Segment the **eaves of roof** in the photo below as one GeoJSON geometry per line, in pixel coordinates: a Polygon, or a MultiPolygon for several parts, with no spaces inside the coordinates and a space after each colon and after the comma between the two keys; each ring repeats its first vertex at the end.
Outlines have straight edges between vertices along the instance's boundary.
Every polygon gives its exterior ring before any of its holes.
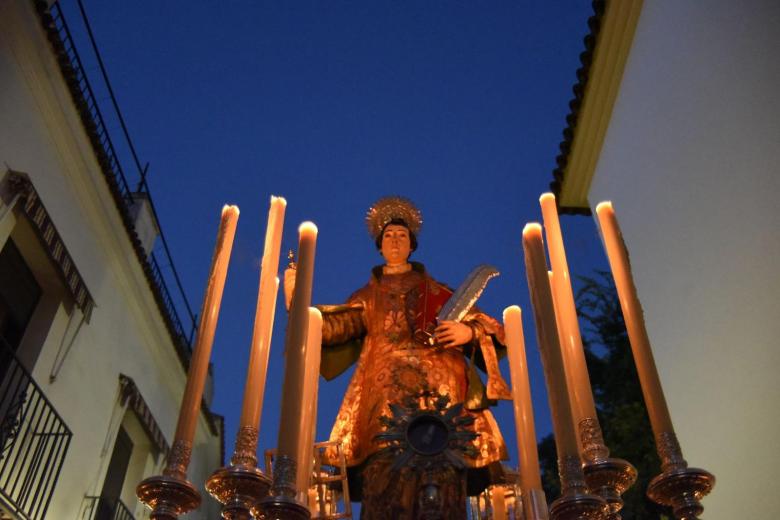
{"type": "Polygon", "coordinates": [[[577,81],[572,89],[573,97],[569,103],[569,112],[560,145],[550,189],[555,194],[560,213],[591,215],[587,197],[617,96],[644,0],[594,0],[592,4],[594,14],[587,20],[590,31],[584,39],[585,50],[580,54],[581,67],[576,70],[577,81]]]}
{"type": "Polygon", "coordinates": [[[591,215],[590,207],[581,208],[560,206],[560,198],[562,185],[577,124],[577,120],[587,84],[595,47],[597,41],[606,4],[606,0],[593,0],[592,5],[594,14],[588,20],[589,33],[583,39],[585,49],[581,52],[579,57],[581,65],[576,72],[577,81],[572,88],[573,97],[569,102],[569,112],[565,119],[567,125],[563,131],[563,139],[558,146],[560,152],[556,158],[556,166],[552,172],[553,178],[549,185],[559,205],[559,213],[591,215]]]}

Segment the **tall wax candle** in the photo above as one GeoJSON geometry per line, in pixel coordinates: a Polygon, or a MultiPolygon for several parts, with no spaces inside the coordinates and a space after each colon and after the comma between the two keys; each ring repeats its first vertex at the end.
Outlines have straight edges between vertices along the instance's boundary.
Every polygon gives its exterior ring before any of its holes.
{"type": "Polygon", "coordinates": [[[206,291],[201,310],[195,346],[191,358],[187,381],[182,400],[174,441],[180,441],[191,447],[193,441],[205,383],[226,277],[239,214],[238,206],[227,205],[222,208],[221,220],[207,284],[206,291]]]}
{"type": "Polygon", "coordinates": [[[298,261],[296,271],[295,285],[289,314],[285,345],[285,369],[283,385],[277,453],[278,458],[286,457],[298,463],[298,449],[302,434],[300,420],[303,409],[302,390],[304,378],[305,352],[312,288],[317,228],[312,222],[303,222],[299,228],[298,261]]]}
{"type": "Polygon", "coordinates": [[[300,439],[297,474],[298,493],[305,493],[309,486],[313,462],[313,446],[316,427],[317,407],[317,395],[320,366],[322,334],[322,316],[319,310],[312,307],[309,311],[308,333],[306,343],[305,365],[303,391],[303,406],[300,423],[302,432],[300,439]]]}
{"type": "MultiPolygon", "coordinates": [[[[548,270],[548,278],[550,286],[551,294],[553,302],[553,307],[555,314],[556,319],[556,323],[559,339],[564,337],[565,334],[562,328],[562,325],[560,317],[559,305],[558,301],[559,297],[556,293],[556,287],[554,283],[553,276],[553,271],[548,270]]],[[[568,371],[567,373],[567,384],[571,387],[571,382],[569,378],[568,371]]],[[[564,365],[565,363],[565,357],[564,359],[564,365]]]]}
{"type": "Polygon", "coordinates": [[[524,497],[529,489],[542,489],[535,432],[533,409],[528,373],[522,324],[522,314],[519,306],[510,306],[504,310],[503,317],[512,385],[513,403],[519,460],[520,478],[520,484],[524,497]]]}
{"type": "Polygon", "coordinates": [[[627,251],[611,202],[603,202],[597,205],[596,211],[609,262],[615,282],[645,402],[655,436],[663,432],[673,432],[673,426],[657,370],[644,321],[643,313],[634,283],[627,251]]]}
{"type": "Polygon", "coordinates": [[[490,491],[492,514],[492,520],[507,520],[505,492],[504,486],[498,485],[492,487],[490,491]]]}
{"type": "Polygon", "coordinates": [[[253,428],[259,431],[273,327],[279,280],[277,276],[279,265],[282,235],[286,202],[284,198],[272,196],[269,209],[261,267],[255,318],[240,421],[240,428],[253,428]]]}
{"type": "Polygon", "coordinates": [[[541,226],[537,223],[528,223],[523,230],[523,245],[525,256],[526,272],[533,308],[538,342],[544,369],[552,418],[558,458],[571,457],[579,457],[576,435],[573,428],[573,418],[559,341],[544,251],[541,226]]]}
{"type": "Polygon", "coordinates": [[[552,193],[544,193],[540,199],[553,276],[552,280],[556,314],[558,318],[560,338],[569,391],[570,400],[572,404],[575,423],[575,428],[585,419],[597,420],[596,411],[584,353],[566,255],[556,206],[555,197],[552,193]]]}

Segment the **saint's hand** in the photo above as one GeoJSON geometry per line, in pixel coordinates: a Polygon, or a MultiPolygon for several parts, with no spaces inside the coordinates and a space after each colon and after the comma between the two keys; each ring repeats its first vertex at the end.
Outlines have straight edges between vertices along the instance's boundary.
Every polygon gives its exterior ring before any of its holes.
{"type": "Polygon", "coordinates": [[[289,310],[293,293],[294,291],[296,276],[296,269],[292,268],[286,268],[284,274],[284,282],[283,286],[284,290],[285,300],[286,309],[289,310]]]}
{"type": "Polygon", "coordinates": [[[473,331],[469,326],[459,322],[451,321],[444,321],[435,329],[434,334],[437,344],[445,348],[449,348],[463,345],[469,342],[473,339],[473,331]]]}

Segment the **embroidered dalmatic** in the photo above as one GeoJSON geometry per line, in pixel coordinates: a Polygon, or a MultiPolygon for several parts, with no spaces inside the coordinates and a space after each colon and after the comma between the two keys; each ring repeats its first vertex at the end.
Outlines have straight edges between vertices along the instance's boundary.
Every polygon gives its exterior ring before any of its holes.
{"type": "Polygon", "coordinates": [[[503,354],[504,329],[495,319],[474,310],[462,320],[473,329],[475,337],[471,344],[445,349],[427,344],[422,329],[431,328],[431,320],[452,291],[428,276],[421,264],[413,264],[414,270],[400,274],[382,274],[381,268],[376,268],[368,284],[354,293],[344,305],[319,307],[323,313],[323,351],[322,374],[327,379],[333,379],[357,359],[357,366],[344,397],[330,436],[331,440],[341,441],[348,466],[357,466],[382,447],[373,438],[384,429],[379,417],[391,415],[388,405],[425,390],[431,390],[450,397],[451,404],[463,402],[469,414],[476,418],[472,428],[479,435],[472,443],[478,455],[465,461],[470,468],[479,468],[507,458],[504,440],[492,414],[487,408],[492,399],[511,399],[508,387],[498,371],[496,345],[503,354]],[[487,389],[483,386],[474,365],[485,366],[488,376],[487,389]]]}

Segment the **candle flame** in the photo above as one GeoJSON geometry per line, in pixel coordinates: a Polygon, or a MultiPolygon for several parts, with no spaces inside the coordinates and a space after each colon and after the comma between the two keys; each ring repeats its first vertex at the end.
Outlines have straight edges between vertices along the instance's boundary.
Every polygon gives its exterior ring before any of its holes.
{"type": "Polygon", "coordinates": [[[316,237],[318,232],[318,228],[313,222],[309,221],[305,221],[300,225],[298,230],[300,235],[310,235],[316,237]]]}
{"type": "Polygon", "coordinates": [[[503,321],[506,322],[508,317],[514,315],[521,315],[521,308],[517,305],[513,305],[506,307],[503,312],[503,321]]]}
{"type": "Polygon", "coordinates": [[[272,195],[271,198],[271,205],[277,204],[281,204],[284,207],[286,207],[287,203],[285,198],[280,196],[276,196],[272,195]]]}
{"type": "Polygon", "coordinates": [[[523,230],[523,237],[526,238],[532,235],[539,235],[541,238],[542,230],[542,226],[537,222],[530,222],[532,223],[527,223],[523,230]]]}
{"type": "Polygon", "coordinates": [[[321,321],[322,320],[322,316],[321,312],[318,308],[314,307],[309,307],[309,315],[310,319],[313,319],[321,321]]]}
{"type": "Polygon", "coordinates": [[[223,217],[226,213],[234,213],[237,217],[240,213],[239,209],[237,205],[233,205],[225,204],[222,209],[222,213],[223,217]]]}
{"type": "Polygon", "coordinates": [[[614,211],[611,201],[602,201],[596,206],[596,210],[597,214],[600,214],[605,211],[614,211]]]}

